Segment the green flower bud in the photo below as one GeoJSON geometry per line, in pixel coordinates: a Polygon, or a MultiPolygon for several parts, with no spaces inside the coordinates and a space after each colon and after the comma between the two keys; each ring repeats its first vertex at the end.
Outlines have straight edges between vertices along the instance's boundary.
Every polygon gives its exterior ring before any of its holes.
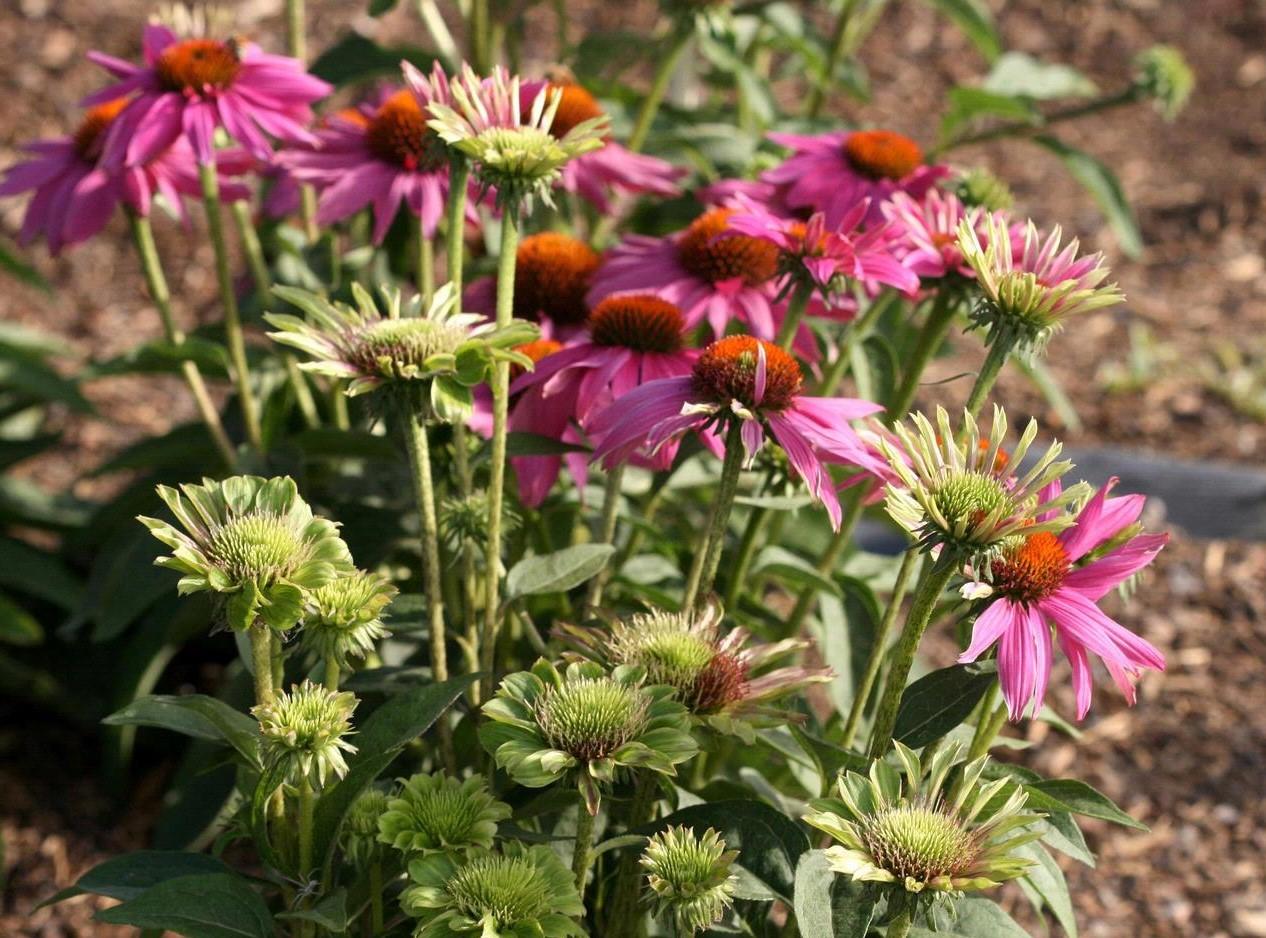
{"type": "Polygon", "coordinates": [[[303,646],[323,659],[333,659],[341,669],[350,669],[349,658],[364,659],[373,649],[376,641],[389,633],[381,621],[383,611],[397,594],[397,590],[381,575],[355,570],[312,591],[302,633],[303,646]]]}
{"type": "Polygon", "coordinates": [[[1135,59],[1135,86],[1153,99],[1157,109],[1166,120],[1174,120],[1185,106],[1194,88],[1195,82],[1194,73],[1180,50],[1169,45],[1156,45],[1140,53],[1135,59]]]}
{"type": "Polygon", "coordinates": [[[355,867],[362,869],[381,856],[383,848],[379,840],[379,820],[388,808],[389,796],[380,789],[371,788],[363,791],[353,803],[346,816],[340,832],[340,845],[344,855],[355,867]]]}
{"type": "Polygon", "coordinates": [[[679,930],[693,934],[718,922],[732,903],[737,877],[730,872],[739,851],[727,851],[725,841],[710,827],[701,838],[696,836],[692,828],[670,827],[651,837],[639,862],[646,871],[648,885],[652,892],[657,915],[672,916],[679,930]]]}
{"type": "Polygon", "coordinates": [[[255,706],[251,711],[258,721],[262,739],[261,754],[265,767],[281,762],[287,763],[285,778],[296,785],[304,779],[318,788],[324,787],[327,777],[332,773],[340,779],[349,771],[343,753],[355,753],[357,749],[343,738],[353,732],[350,718],[358,703],[353,693],[331,691],[310,681],[305,682],[277,695],[273,702],[255,706]]]}
{"type": "Polygon", "coordinates": [[[441,773],[417,774],[405,781],[402,789],[390,802],[378,825],[379,840],[406,854],[450,853],[492,847],[498,823],[511,815],[509,806],[493,798],[488,791],[485,779],[478,774],[461,781],[441,773]]]}

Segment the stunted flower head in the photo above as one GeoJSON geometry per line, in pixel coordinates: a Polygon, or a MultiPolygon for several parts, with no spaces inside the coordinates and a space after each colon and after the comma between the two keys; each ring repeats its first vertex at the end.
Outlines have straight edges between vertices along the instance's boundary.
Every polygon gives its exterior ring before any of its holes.
{"type": "Polygon", "coordinates": [[[429,125],[448,145],[473,161],[476,174],[485,186],[496,188],[499,203],[509,205],[537,197],[552,206],[551,187],[560,178],[563,167],[570,159],[601,147],[608,130],[608,119],[602,114],[577,124],[558,137],[550,131],[562,97],[560,89],[542,87],[524,114],[521,102],[520,80],[498,65],[489,78],[481,78],[467,65],[451,85],[452,106],[437,102],[431,103],[429,125]]]}
{"type": "MultiPolygon", "coordinates": [[[[487,542],[487,523],[489,515],[487,492],[477,491],[465,496],[457,495],[446,497],[441,504],[438,514],[441,537],[448,548],[455,554],[468,545],[481,551],[487,542]]],[[[512,535],[522,524],[522,514],[514,505],[504,504],[501,513],[501,529],[503,537],[512,535]]]]}
{"type": "Polygon", "coordinates": [[[330,773],[341,779],[349,771],[342,753],[355,753],[357,749],[343,738],[352,733],[351,716],[358,702],[353,693],[327,690],[324,686],[305,680],[302,684],[292,686],[291,691],[278,694],[273,701],[255,706],[251,711],[258,721],[262,740],[261,756],[266,767],[281,761],[287,763],[285,778],[295,784],[305,778],[318,788],[323,787],[330,773]]]}
{"type": "Polygon", "coordinates": [[[858,881],[890,884],[897,902],[917,901],[923,893],[988,889],[1024,874],[1032,862],[1015,854],[1015,849],[1042,836],[1031,827],[1041,816],[1025,811],[1028,795],[1010,779],[981,780],[989,757],[962,763],[963,745],[958,742],[947,743],[925,761],[898,741],[895,745],[902,771],[879,759],[872,763],[868,777],[851,771],[838,780],[838,798],[815,800],[804,820],[839,842],[825,851],[832,870],[858,881]]]}
{"type": "Polygon", "coordinates": [[[652,836],[639,861],[645,870],[658,916],[672,916],[679,930],[691,934],[703,930],[719,921],[732,902],[737,877],[731,873],[731,867],[739,852],[727,850],[725,842],[716,831],[710,828],[699,838],[691,827],[671,827],[652,836]]]}
{"type": "Polygon", "coordinates": [[[1185,106],[1195,85],[1195,79],[1191,68],[1180,50],[1170,45],[1155,45],[1138,54],[1134,61],[1134,86],[1153,99],[1157,110],[1167,120],[1174,120],[1185,106]]]}
{"type": "Polygon", "coordinates": [[[464,420],[473,409],[472,388],[485,380],[494,361],[503,360],[529,367],[532,363],[513,348],[537,337],[534,325],[517,320],[500,329],[480,315],[463,313],[451,284],[441,287],[426,310],[417,295],[404,304],[398,289],[381,287],[386,316],[368,292],[353,283],[354,308],[297,288],[277,287],[273,293],[307,313],[307,320],[288,314],[269,314],[264,318],[279,330],[268,334],[278,342],[298,349],[315,359],[299,366],[310,372],[349,380],[347,392],[350,397],[386,388],[404,393],[414,408],[443,422],[464,420]]]}
{"type": "Polygon", "coordinates": [[[1006,182],[984,167],[973,167],[957,174],[952,181],[952,190],[966,207],[973,208],[978,207],[990,212],[1003,212],[1008,210],[1014,205],[1014,196],[1006,182]]]}
{"type": "Polygon", "coordinates": [[[752,643],[747,629],[722,630],[723,609],[713,597],[702,608],[676,612],[656,609],[611,621],[608,626],[591,628],[564,626],[562,631],[581,653],[610,667],[632,666],[644,669],[648,683],[673,687],[677,697],[696,718],[716,731],[735,734],[749,742],[755,740],[754,727],[783,724],[796,716],[770,706],[775,700],[812,684],[832,680],[833,670],[792,665],[770,669],[766,666],[808,647],[808,642],[790,639],[774,643],[752,643]]]}
{"type": "Polygon", "coordinates": [[[378,839],[407,855],[425,855],[436,852],[452,853],[492,847],[498,822],[511,816],[509,806],[492,798],[483,775],[474,775],[462,781],[442,773],[414,775],[403,783],[403,788],[391,801],[379,820],[378,839]]]}
{"type": "Polygon", "coordinates": [[[415,938],[451,938],[456,935],[483,938],[565,938],[586,934],[576,919],[585,913],[571,873],[550,847],[507,843],[501,853],[482,852],[467,858],[447,853],[434,853],[409,863],[410,886],[401,894],[401,906],[407,914],[416,919],[415,938]]]}
{"type": "Polygon", "coordinates": [[[337,533],[337,523],[314,516],[290,477],[235,476],[221,481],[205,479],[202,485],[184,485],[178,490],[159,485],[157,492],[175,516],[183,530],[161,520],[143,516],[139,518],[159,540],[173,549],[172,555],[158,558],[155,563],[182,573],[178,588],[180,594],[208,591],[223,595],[228,626],[243,631],[259,620],[281,631],[300,621],[308,594],[353,567],[348,549],[337,533]]]}
{"type": "Polygon", "coordinates": [[[986,341],[1014,343],[1022,350],[1039,350],[1067,318],[1122,303],[1125,298],[1115,284],[1102,284],[1109,274],[1101,253],[1078,257],[1079,243],[1076,238],[1061,248],[1062,231],[1057,225],[1044,239],[1031,220],[1024,226],[1017,249],[1006,217],[996,213],[986,217],[982,226],[965,220],[959,225],[958,240],[964,258],[975,273],[982,295],[971,314],[976,325],[987,330],[986,341]]]}
{"type": "Polygon", "coordinates": [[[513,673],[503,680],[495,697],[484,705],[483,712],[491,720],[479,728],[481,742],[513,779],[526,787],[544,787],[574,771],[577,786],[591,814],[596,814],[600,800],[599,783],[613,781],[617,767],[635,767],[674,776],[676,765],[694,756],[698,748],[690,733],[686,709],[674,699],[671,686],[644,686],[645,670],[639,667],[618,667],[609,673],[592,662],[570,664],[563,674],[543,658],[528,672],[513,673]]]}
{"type": "Polygon", "coordinates": [[[334,660],[343,669],[349,668],[349,658],[365,658],[373,649],[374,643],[388,633],[381,620],[382,613],[398,592],[384,576],[360,570],[355,570],[326,583],[311,592],[302,635],[303,644],[321,658],[334,660]]]}
{"type": "Polygon", "coordinates": [[[877,441],[899,483],[885,486],[887,513],[926,549],[948,550],[979,569],[1015,535],[1063,530],[1072,521],[1056,509],[1082,496],[1084,488],[1077,485],[1063,492],[1042,491],[1072,468],[1072,461],[1057,461],[1062,447],[1057,441],[1022,475],[1010,475],[1007,467],[1020,466],[1038,432],[1036,422],[1031,420],[1009,455],[1002,448],[1008,427],[1004,411],[995,407],[990,436],[983,441],[976,420],[966,413],[963,434],[951,428],[946,410],[938,407],[935,428],[922,413],[913,415],[909,428],[902,422],[893,428],[900,450],[884,435],[877,441]]]}
{"type": "Polygon", "coordinates": [[[340,831],[340,844],[343,854],[352,865],[358,868],[364,868],[372,861],[380,857],[384,848],[379,839],[379,820],[388,807],[389,797],[385,792],[377,788],[369,788],[362,792],[353,803],[346,816],[340,831]]]}

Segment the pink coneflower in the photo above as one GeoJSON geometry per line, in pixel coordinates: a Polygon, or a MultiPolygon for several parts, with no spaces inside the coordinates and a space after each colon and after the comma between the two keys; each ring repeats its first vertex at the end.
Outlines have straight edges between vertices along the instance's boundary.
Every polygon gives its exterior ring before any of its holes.
{"type": "MultiPolygon", "coordinates": [[[[587,319],[589,308],[585,298],[602,258],[585,241],[557,232],[541,232],[522,239],[516,252],[513,312],[515,317],[538,323],[545,338],[568,339],[579,332],[587,319]]],[[[473,281],[466,292],[465,308],[492,316],[495,309],[496,295],[495,277],[484,277],[473,281]]]]}
{"type": "Polygon", "coordinates": [[[1012,720],[1021,718],[1031,705],[1034,716],[1043,707],[1052,663],[1051,627],[1072,667],[1078,719],[1084,718],[1091,705],[1092,681],[1088,652],[1099,657],[1130,704],[1135,701],[1135,683],[1144,669],[1165,670],[1164,658],[1155,647],[1100,611],[1097,601],[1152,561],[1168,540],[1168,534],[1138,535],[1136,523],[1144,506],[1144,496],[1107,497],[1117,480],[1113,479],[1093,496],[1077,516],[1074,524],[1057,534],[1047,531],[1030,535],[991,563],[993,600],[976,621],[969,648],[959,657],[962,663],[974,661],[997,642],[999,682],[1012,720]]]}
{"type": "Polygon", "coordinates": [[[795,359],[776,345],[748,336],[731,336],[716,341],[703,350],[689,375],[652,381],[624,395],[590,421],[589,429],[597,441],[594,456],[608,466],[624,461],[642,449],[651,453],[688,431],[704,432],[722,423],[740,420],[742,442],[749,460],[762,447],[767,430],[786,453],[790,464],[803,480],[811,496],[825,505],[833,526],[838,529],[842,513],[827,463],[849,464],[868,472],[877,470],[875,457],[848,423],[883,409],[870,401],[842,398],[815,398],[802,395],[802,373],[795,359]]]}
{"type": "Polygon", "coordinates": [[[892,233],[889,248],[905,267],[923,279],[940,279],[952,273],[971,278],[975,275],[958,242],[960,226],[965,219],[974,226],[981,213],[977,210],[968,211],[956,195],[932,187],[921,199],[915,199],[905,192],[896,192],[880,207],[892,233]]]}
{"type": "MultiPolygon", "coordinates": [[[[564,166],[559,184],[564,190],[578,195],[593,204],[599,212],[608,213],[612,207],[611,195],[646,194],[670,197],[679,194],[678,180],[686,174],[686,170],[654,157],[632,152],[608,136],[600,148],[575,157],[564,166]]],[[[571,130],[586,121],[605,117],[605,113],[591,93],[573,81],[551,83],[537,81],[524,83],[521,90],[525,109],[545,87],[560,92],[559,105],[549,129],[550,134],[557,138],[565,137],[571,130]]]]}
{"type": "Polygon", "coordinates": [[[661,238],[631,234],[609,253],[596,274],[588,299],[591,305],[615,293],[654,293],[681,308],[691,328],[706,319],[715,335],[722,336],[732,320],[740,320],[759,338],[773,338],[776,327],[775,309],[778,290],[778,249],[770,242],[745,235],[724,237],[734,210],[730,208],[714,208],[705,212],[683,231],[661,238]]]}
{"type": "MultiPolygon", "coordinates": [[[[343,219],[372,204],[374,217],[373,242],[381,244],[402,203],[419,219],[424,237],[434,237],[444,211],[449,189],[448,148],[427,125],[427,112],[418,99],[418,85],[412,89],[389,92],[377,106],[368,104],[334,115],[326,128],[317,131],[318,147],[311,149],[295,149],[284,152],[277,159],[301,181],[311,183],[320,190],[317,220],[323,226],[343,219]]],[[[467,201],[467,220],[478,222],[474,206],[467,201]]]]}
{"type": "MultiPolygon", "coordinates": [[[[91,237],[103,228],[121,202],[139,214],[148,217],[155,193],[162,195],[169,208],[179,216],[183,214],[183,195],[198,196],[201,191],[191,148],[181,140],[145,164],[105,169],[101,159],[104,138],[127,104],[122,98],[89,108],[74,135],[30,143],[24,148],[35,156],[9,168],[0,184],[0,196],[10,196],[34,189],[19,235],[19,242],[26,245],[42,233],[52,254],[91,237]]],[[[229,201],[247,197],[250,191],[238,184],[222,183],[222,197],[229,201]]],[[[246,168],[236,154],[227,151],[219,155],[221,168],[236,172],[246,168]]]]}
{"type": "Polygon", "coordinates": [[[768,138],[792,150],[792,155],[780,165],[762,174],[760,179],[777,187],[779,199],[790,208],[823,212],[829,225],[837,224],[862,199],[870,199],[867,222],[882,221],[881,204],[895,192],[904,191],[919,199],[940,179],[949,175],[948,167],[923,165],[923,152],[914,141],[898,133],[883,130],[827,133],[815,136],[773,133],[768,138]]]}
{"type": "Polygon", "coordinates": [[[111,129],[105,144],[105,160],[110,165],[148,163],[182,136],[187,138],[200,165],[212,161],[215,130],[220,127],[258,159],[267,160],[271,154],[269,136],[288,141],[315,142],[307,127],[312,118],[310,104],[331,92],[331,85],[307,73],[297,59],[263,53],[255,44],[204,38],[181,39],[164,25],[148,24],[143,33],[143,65],[136,65],[99,52],[88,53],[90,58],[120,80],[86,99],[85,104],[96,104],[131,95],[131,100],[111,129]]]}

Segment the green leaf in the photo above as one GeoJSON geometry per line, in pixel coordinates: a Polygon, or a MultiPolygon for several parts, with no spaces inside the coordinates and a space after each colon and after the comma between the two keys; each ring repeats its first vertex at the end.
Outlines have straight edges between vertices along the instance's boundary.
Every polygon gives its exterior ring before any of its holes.
{"type": "Polygon", "coordinates": [[[187,876],[163,881],[121,905],[98,912],[97,919],[111,924],[130,925],[140,928],[169,930],[189,938],[273,938],[275,932],[271,916],[264,901],[240,875],[216,874],[187,876]]]}
{"type": "Polygon", "coordinates": [[[1029,794],[1029,807],[1039,811],[1061,811],[1099,819],[1141,831],[1147,831],[1148,827],[1125,813],[1108,798],[1087,783],[1074,779],[1051,779],[1036,781],[1023,786],[1029,794]]]}
{"type": "Polygon", "coordinates": [[[0,584],[26,594],[37,597],[67,610],[75,608],[82,599],[82,584],[55,555],[37,550],[24,542],[10,538],[0,538],[0,584]]]}
{"type": "Polygon", "coordinates": [[[929,4],[955,23],[988,61],[993,61],[1001,54],[1002,44],[989,10],[982,0],[928,0],[929,4]]]}
{"type": "Polygon", "coordinates": [[[0,470],[5,470],[25,460],[40,454],[58,443],[62,439],[58,432],[34,435],[19,439],[0,439],[0,470]]]}
{"type": "Polygon", "coordinates": [[[763,548],[752,561],[751,576],[762,575],[777,577],[789,585],[799,588],[810,588],[833,595],[839,596],[839,587],[827,576],[819,572],[814,565],[788,550],[776,545],[770,545],[763,548]]]}
{"type": "Polygon", "coordinates": [[[507,455],[511,457],[563,455],[574,452],[588,452],[590,447],[568,443],[546,436],[524,431],[508,432],[506,441],[507,455]]]}
{"type": "Polygon", "coordinates": [[[93,894],[124,901],[136,898],[152,887],[168,880],[187,876],[232,873],[231,868],[218,858],[209,855],[182,851],[145,850],[110,858],[83,874],[76,883],[40,903],[38,909],[78,895],[93,894]]]}
{"type": "Polygon", "coordinates": [[[338,87],[369,80],[384,75],[398,75],[401,60],[407,60],[423,71],[428,71],[434,59],[433,55],[423,50],[410,47],[384,47],[359,34],[350,33],[326,50],[311,66],[310,73],[338,87]]]}
{"type": "Polygon", "coordinates": [[[548,554],[530,556],[518,562],[506,575],[506,603],[523,596],[567,591],[591,578],[602,570],[615,550],[611,544],[581,544],[548,554]]]}
{"type": "Polygon", "coordinates": [[[363,431],[318,428],[303,431],[292,438],[292,442],[309,458],[357,458],[384,461],[399,460],[399,451],[390,438],[363,431]]]}
{"type": "Polygon", "coordinates": [[[196,738],[224,743],[234,748],[249,764],[256,765],[258,761],[258,727],[256,721],[220,700],[200,694],[181,696],[153,695],[139,698],[102,720],[104,724],[114,726],[146,726],[166,729],[196,738]]]}
{"type": "Polygon", "coordinates": [[[1042,825],[1046,828],[1041,840],[1054,849],[1092,868],[1096,866],[1094,854],[1090,851],[1083,834],[1072,815],[1062,812],[1056,812],[1048,815],[1042,825]]]}
{"type": "Polygon", "coordinates": [[[995,63],[982,85],[984,90],[999,94],[1036,100],[1050,100],[1093,96],[1099,91],[1093,81],[1072,66],[1056,63],[1044,63],[1023,52],[1010,51],[1001,56],[995,63]]]}
{"type": "Polygon", "coordinates": [[[1041,135],[1033,138],[1034,142],[1058,156],[1069,172],[1091,195],[1115,233],[1122,251],[1131,257],[1137,257],[1143,249],[1142,237],[1134,213],[1115,174],[1098,159],[1051,136],[1041,135]]]}
{"type": "Polygon", "coordinates": [[[221,458],[203,423],[193,423],[180,426],[161,436],[143,438],[89,472],[91,478],[122,471],[165,469],[178,469],[185,472],[190,465],[214,465],[219,463],[221,458]]]}
{"type": "Polygon", "coordinates": [[[818,646],[827,664],[835,670],[835,677],[827,687],[836,709],[842,716],[849,712],[874,641],[881,617],[878,601],[868,585],[859,580],[842,576],[837,578],[842,591],[842,597],[824,596],[820,599],[818,646]]]}
{"type": "Polygon", "coordinates": [[[948,141],[961,129],[984,117],[998,118],[1035,124],[1040,123],[1041,117],[1036,108],[1028,102],[1004,93],[997,93],[974,87],[954,87],[948,94],[948,108],[941,122],[939,133],[942,141],[948,141]]]}
{"type": "Polygon", "coordinates": [[[958,902],[953,915],[945,926],[934,931],[916,926],[910,930],[908,938],[1029,938],[1028,933],[994,902],[983,898],[969,896],[958,902]]]}
{"type": "Polygon", "coordinates": [[[3,349],[0,358],[0,389],[27,395],[39,403],[60,404],[78,413],[91,413],[94,409],[80,391],[77,382],[63,377],[44,362],[3,349]]]}
{"type": "Polygon", "coordinates": [[[52,289],[47,280],[31,265],[14,254],[5,244],[0,244],[0,269],[10,276],[26,284],[51,293],[52,289]]]}
{"type": "Polygon", "coordinates": [[[1037,893],[1070,938],[1077,938],[1078,932],[1076,919],[1064,874],[1049,853],[1037,843],[1028,843],[1016,848],[1014,852],[1018,855],[1027,857],[1035,862],[1023,878],[1037,893]]]}
{"type": "Polygon", "coordinates": [[[92,365],[86,375],[87,381],[110,376],[133,374],[179,374],[185,361],[193,361],[205,377],[224,378],[228,373],[227,351],[219,343],[196,336],[188,336],[179,344],[163,340],[156,340],[142,344],[117,357],[92,365]]]}
{"type": "Polygon", "coordinates": [[[796,869],[794,907],[799,934],[825,938],[865,938],[875,911],[876,897],[872,891],[830,870],[824,851],[812,850],[802,854],[796,869]]]}
{"type": "Polygon", "coordinates": [[[926,675],[905,688],[898,711],[893,738],[914,749],[918,749],[942,737],[959,725],[967,718],[996,679],[995,669],[968,665],[955,665],[926,675]]]}
{"type": "Polygon", "coordinates": [[[780,899],[789,901],[794,892],[795,872],[800,858],[809,848],[809,841],[801,827],[781,812],[762,802],[743,800],[728,800],[694,805],[677,811],[640,831],[648,834],[663,830],[672,825],[693,827],[697,832],[712,827],[720,833],[729,849],[739,850],[738,862],[780,899]]]}
{"type": "Polygon", "coordinates": [[[21,646],[32,646],[40,644],[44,637],[43,628],[33,616],[4,595],[0,593],[0,643],[21,646]]]}

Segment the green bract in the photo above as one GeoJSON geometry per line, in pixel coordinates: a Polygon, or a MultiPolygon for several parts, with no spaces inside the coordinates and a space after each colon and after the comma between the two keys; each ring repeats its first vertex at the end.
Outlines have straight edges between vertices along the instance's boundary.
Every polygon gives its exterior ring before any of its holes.
{"type": "Polygon", "coordinates": [[[898,741],[894,744],[902,772],[879,759],[872,763],[868,777],[851,771],[839,779],[837,799],[814,800],[804,821],[839,841],[825,852],[832,869],[855,880],[891,885],[895,891],[912,895],[987,889],[1024,874],[1032,862],[1014,854],[1015,849],[1042,836],[1032,826],[1041,816],[1024,811],[1028,795],[1007,778],[986,782],[981,778],[988,756],[962,764],[963,744],[955,742],[944,745],[926,762],[898,741]]]}
{"type": "Polygon", "coordinates": [[[688,711],[674,699],[673,688],[661,685],[643,686],[644,668],[620,666],[609,672],[593,662],[573,663],[562,674],[549,662],[541,658],[530,671],[511,674],[503,680],[494,698],[485,704],[482,711],[491,720],[479,728],[480,741],[517,783],[530,787],[542,787],[556,782],[572,771],[590,814],[596,814],[600,800],[599,783],[613,781],[617,768],[629,766],[674,776],[676,765],[695,756],[698,747],[691,736],[688,711]]]}
{"type": "Polygon", "coordinates": [[[340,847],[348,861],[359,868],[363,868],[379,857],[384,849],[378,838],[380,818],[388,808],[389,796],[380,789],[371,788],[362,792],[353,803],[346,816],[340,831],[340,847]]]}
{"type": "Polygon", "coordinates": [[[391,799],[387,809],[379,818],[378,835],[380,840],[407,854],[451,853],[492,846],[498,822],[511,816],[509,806],[492,798],[483,775],[474,775],[462,781],[440,773],[415,775],[405,781],[400,792],[391,799]]]}
{"type": "Polygon", "coordinates": [[[585,910],[574,884],[574,876],[550,848],[509,843],[501,853],[481,852],[466,858],[437,852],[409,863],[410,886],[401,895],[401,905],[405,912],[418,920],[413,934],[418,938],[452,938],[456,936],[477,936],[481,938],[564,938],[586,934],[576,920],[585,910]]]}
{"type": "Polygon", "coordinates": [[[680,930],[692,934],[717,923],[732,903],[737,877],[730,872],[739,851],[729,851],[718,833],[710,827],[700,839],[692,828],[670,827],[651,837],[640,861],[645,870],[658,915],[671,915],[680,930]]]}
{"type": "Polygon", "coordinates": [[[381,620],[382,612],[398,592],[382,575],[355,570],[318,587],[310,593],[302,634],[303,645],[323,659],[334,659],[342,670],[350,668],[349,658],[364,658],[373,648],[376,641],[388,633],[381,620]]]}
{"type": "Polygon", "coordinates": [[[265,766],[271,766],[280,761],[288,762],[285,778],[294,784],[304,779],[319,788],[323,787],[330,772],[341,778],[349,771],[342,753],[355,753],[357,749],[343,738],[353,732],[350,719],[358,701],[352,693],[332,691],[310,681],[305,681],[288,692],[278,694],[272,702],[255,706],[251,711],[258,721],[262,739],[261,754],[265,766]]]}
{"type": "Polygon", "coordinates": [[[1140,53],[1134,60],[1134,81],[1137,88],[1152,98],[1159,113],[1167,120],[1174,120],[1185,106],[1195,85],[1195,79],[1192,69],[1179,49],[1169,45],[1156,45],[1140,53]]]}
{"type": "Polygon", "coordinates": [[[537,326],[519,319],[500,329],[480,315],[461,312],[452,286],[447,284],[437,290],[429,307],[423,310],[420,297],[414,296],[406,304],[394,287],[379,288],[387,310],[385,314],[367,291],[353,282],[354,307],[331,301],[314,293],[289,287],[275,287],[274,294],[306,312],[308,319],[286,314],[269,314],[264,318],[279,331],[268,333],[277,342],[294,347],[314,359],[301,365],[306,371],[348,380],[347,395],[354,396],[386,388],[405,394],[409,402],[422,416],[448,422],[463,420],[473,411],[472,388],[486,380],[494,361],[508,361],[530,369],[533,362],[513,348],[537,337],[537,326]]]}
{"type": "Polygon", "coordinates": [[[154,536],[173,549],[172,555],[158,558],[155,563],[181,572],[178,590],[183,594],[208,590],[225,596],[227,623],[235,630],[246,630],[258,620],[283,631],[299,622],[309,593],[353,569],[348,549],[337,533],[338,524],[313,515],[290,477],[234,476],[219,482],[205,478],[202,485],[182,485],[179,491],[162,485],[157,490],[184,530],[150,516],[140,518],[154,536]]]}

